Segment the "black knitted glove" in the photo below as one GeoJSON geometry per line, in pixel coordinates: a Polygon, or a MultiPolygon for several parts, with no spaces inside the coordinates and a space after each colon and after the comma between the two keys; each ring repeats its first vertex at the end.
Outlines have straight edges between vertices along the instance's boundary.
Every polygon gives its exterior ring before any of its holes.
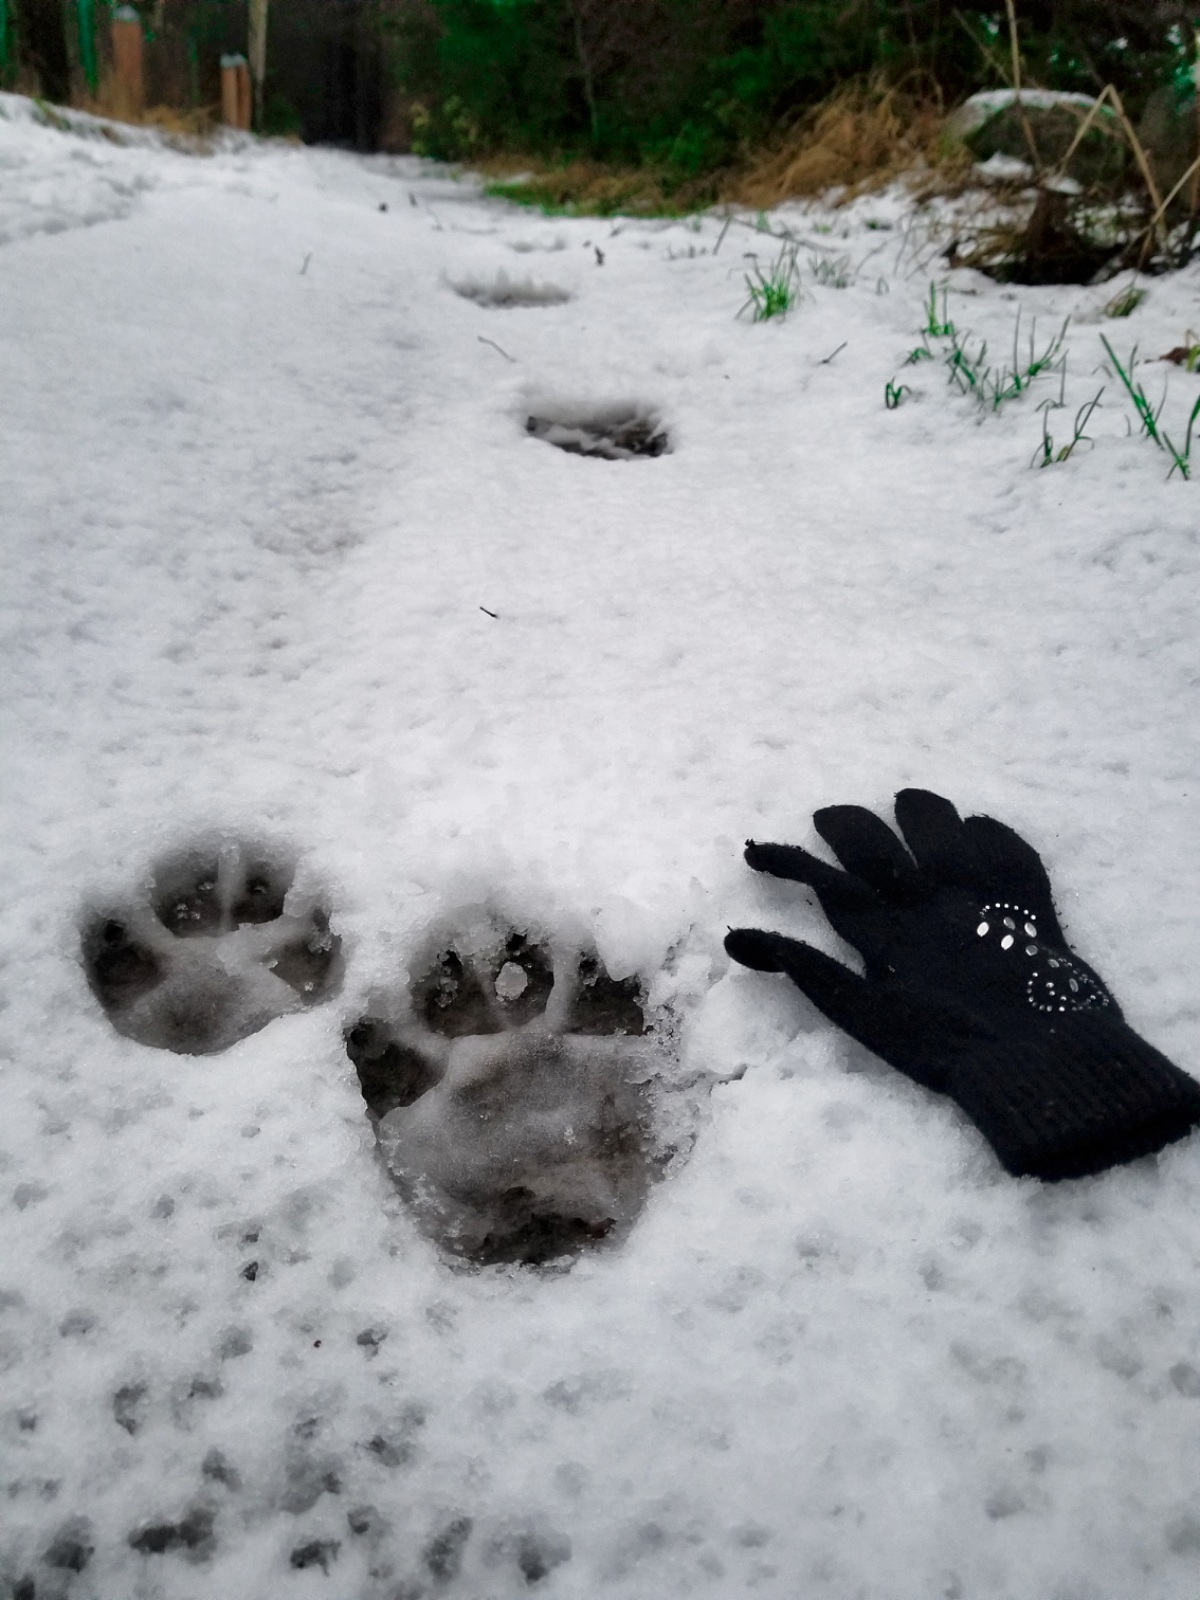
{"type": "Polygon", "coordinates": [[[811,885],[835,931],[864,957],[865,977],[805,944],[772,932],[733,929],[724,943],[732,958],[756,970],[786,973],[830,1020],[916,1082],[952,1097],[986,1137],[1009,1172],[1052,1180],[1091,1174],[1158,1150],[1200,1124],[1200,1085],[1132,1031],[1101,978],[1067,948],[1054,909],[1048,876],[1038,854],[1012,830],[987,816],[962,820],[950,802],[928,791],[909,789],[897,794],[894,812],[908,849],[880,819],[862,807],[836,806],[816,811],[814,825],[847,870],[841,872],[796,846],[748,843],[745,856],[752,868],[811,885]]]}

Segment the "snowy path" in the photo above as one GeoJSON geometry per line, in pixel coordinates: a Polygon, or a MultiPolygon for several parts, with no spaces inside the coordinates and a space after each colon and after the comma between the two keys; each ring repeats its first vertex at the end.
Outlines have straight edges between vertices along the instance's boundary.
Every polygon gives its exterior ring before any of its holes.
{"type": "MultiPolygon", "coordinates": [[[[1008,1180],[963,1119],[843,1041],[784,986],[725,967],[725,924],[758,920],[826,939],[805,897],[752,881],[739,856],[747,835],[810,841],[813,807],[926,785],[1018,826],[1047,858],[1071,941],[1110,981],[1134,1026],[1200,1073],[1198,498],[1126,424],[1111,383],[1087,454],[1035,472],[1041,391],[982,421],[930,363],[904,370],[930,281],[896,198],[789,219],[858,263],[887,240],[849,289],[817,287],[782,325],[735,321],[751,232],[719,225],[548,220],[497,204],[433,167],[277,147],[195,157],[48,130],[0,97],[0,451],[4,720],[0,1053],[0,1595],[391,1600],[764,1595],[771,1600],[1192,1600],[1200,1551],[1194,1460],[1200,1404],[1200,1139],[1135,1168],[1051,1190],[1008,1180]],[[559,1273],[453,1269],[417,1230],[381,1168],[342,1030],[411,977],[421,944],[489,900],[516,925],[584,931],[615,978],[639,977],[667,1041],[660,1069],[678,1104],[679,1154],[626,1240],[559,1273]],[[79,936],[89,911],[133,895],[170,853],[214,837],[264,842],[330,912],[346,965],[338,994],[206,1057],[155,1050],[117,1034],[86,985],[79,936]],[[525,419],[616,402],[661,415],[672,452],[614,464],[566,454],[525,435],[525,419]],[[506,276],[568,291],[566,302],[496,310],[454,293],[506,276]],[[682,1086],[706,1071],[731,1080],[698,1100],[682,1086]],[[882,401],[890,377],[918,391],[894,413],[882,401]]],[[[1018,305],[1048,330],[1071,313],[1069,412],[1098,387],[1099,333],[1157,356],[1200,322],[1200,270],[1157,283],[1129,323],[1102,321],[1103,289],[1005,291],[964,273],[951,280],[954,315],[1004,348],[1018,305]]],[[[1200,377],[1172,371],[1169,414],[1185,413],[1200,377]]]]}

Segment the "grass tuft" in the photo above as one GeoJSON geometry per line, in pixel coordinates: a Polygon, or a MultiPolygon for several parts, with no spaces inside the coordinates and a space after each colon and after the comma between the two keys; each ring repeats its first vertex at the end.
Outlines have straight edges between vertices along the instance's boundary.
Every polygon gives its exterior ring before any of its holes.
{"type": "Polygon", "coordinates": [[[1147,299],[1147,291],[1130,283],[1111,297],[1103,308],[1103,313],[1106,318],[1115,319],[1127,318],[1147,299]]]}
{"type": "Polygon", "coordinates": [[[1103,385],[1095,396],[1080,407],[1075,416],[1072,436],[1068,443],[1057,448],[1049,431],[1048,419],[1050,410],[1059,408],[1061,402],[1046,401],[1041,408],[1043,415],[1043,433],[1041,445],[1035,457],[1036,462],[1039,467],[1062,463],[1068,460],[1078,445],[1093,442],[1085,431],[1092,415],[1099,405],[1104,389],[1103,385]]]}
{"type": "Polygon", "coordinates": [[[1134,346],[1125,364],[1120,361],[1105,335],[1100,336],[1111,363],[1131,402],[1141,425],[1141,432],[1172,458],[1172,465],[1168,478],[1178,471],[1184,479],[1189,479],[1191,472],[1191,454],[1195,424],[1200,416],[1200,396],[1195,402],[1188,421],[1183,449],[1179,450],[1160,424],[1167,393],[1166,382],[1157,408],[1153,405],[1140,382],[1135,381],[1138,348],[1134,346]]]}
{"type": "Polygon", "coordinates": [[[800,294],[800,282],[796,259],[796,246],[785,243],[774,263],[764,271],[758,261],[745,278],[748,297],[738,312],[739,316],[750,309],[752,321],[757,323],[784,316],[796,305],[800,294]]]}
{"type": "Polygon", "coordinates": [[[987,361],[988,342],[974,340],[969,332],[958,330],[948,314],[948,296],[944,287],[939,311],[937,285],[931,282],[926,307],[926,322],[922,332],[922,343],[911,351],[905,364],[910,366],[935,357],[930,340],[942,341],[941,358],[948,371],[950,381],[963,393],[972,395],[985,411],[998,412],[1004,404],[1023,395],[1037,378],[1061,366],[1069,319],[1065,320],[1058,333],[1039,349],[1037,345],[1036,318],[1031,327],[1026,350],[1021,350],[1021,313],[1018,309],[1014,330],[1011,360],[997,366],[987,361]]]}
{"type": "Polygon", "coordinates": [[[947,307],[948,291],[943,285],[942,296],[942,310],[939,318],[937,307],[937,285],[931,282],[928,300],[926,322],[923,333],[926,338],[938,338],[953,337],[955,333],[954,325],[948,318],[947,307]]]}
{"type": "Polygon", "coordinates": [[[846,255],[835,257],[810,255],[808,263],[812,279],[818,286],[842,289],[849,287],[853,279],[850,257],[846,255]]]}

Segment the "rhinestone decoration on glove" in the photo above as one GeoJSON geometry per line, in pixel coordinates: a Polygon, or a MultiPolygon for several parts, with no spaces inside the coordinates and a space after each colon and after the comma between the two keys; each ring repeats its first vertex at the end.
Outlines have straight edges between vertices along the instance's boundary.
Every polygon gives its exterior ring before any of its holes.
{"type": "Polygon", "coordinates": [[[998,933],[1000,949],[1005,952],[1012,950],[1019,940],[1023,941],[1023,953],[1027,958],[1040,960],[1026,983],[1026,998],[1032,1007],[1046,1013],[1063,1013],[1110,1006],[1110,998],[1101,986],[1064,953],[1053,954],[1037,942],[1038,932],[1035,913],[1012,903],[992,902],[982,907],[976,933],[981,940],[998,933]]]}

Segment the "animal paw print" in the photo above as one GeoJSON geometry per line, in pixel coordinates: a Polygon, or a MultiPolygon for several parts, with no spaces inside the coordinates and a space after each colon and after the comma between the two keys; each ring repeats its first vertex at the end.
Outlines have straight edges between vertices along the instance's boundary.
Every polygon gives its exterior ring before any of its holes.
{"type": "Polygon", "coordinates": [[[555,408],[553,414],[529,415],[526,420],[526,433],[570,454],[616,461],[658,457],[670,451],[669,434],[658,413],[645,408],[616,405],[579,410],[555,408]]]}
{"type": "Polygon", "coordinates": [[[340,978],[339,942],[322,907],[293,893],[293,869],[262,850],[229,841],[216,849],[195,848],[163,862],[155,869],[147,895],[122,907],[91,916],[83,931],[83,959],[90,987],[118,1032],[138,1042],[184,1054],[210,1054],[222,1051],[284,1014],[316,1003],[334,993],[340,978]]]}
{"type": "Polygon", "coordinates": [[[431,950],[408,994],[396,1006],[362,1018],[345,1036],[385,1164],[425,1231],[450,1252],[478,1264],[515,1263],[539,1265],[621,1237],[634,1222],[666,1160],[647,1089],[663,1049],[647,1025],[645,990],[637,978],[613,979],[596,954],[571,943],[507,925],[485,910],[431,950]]]}

